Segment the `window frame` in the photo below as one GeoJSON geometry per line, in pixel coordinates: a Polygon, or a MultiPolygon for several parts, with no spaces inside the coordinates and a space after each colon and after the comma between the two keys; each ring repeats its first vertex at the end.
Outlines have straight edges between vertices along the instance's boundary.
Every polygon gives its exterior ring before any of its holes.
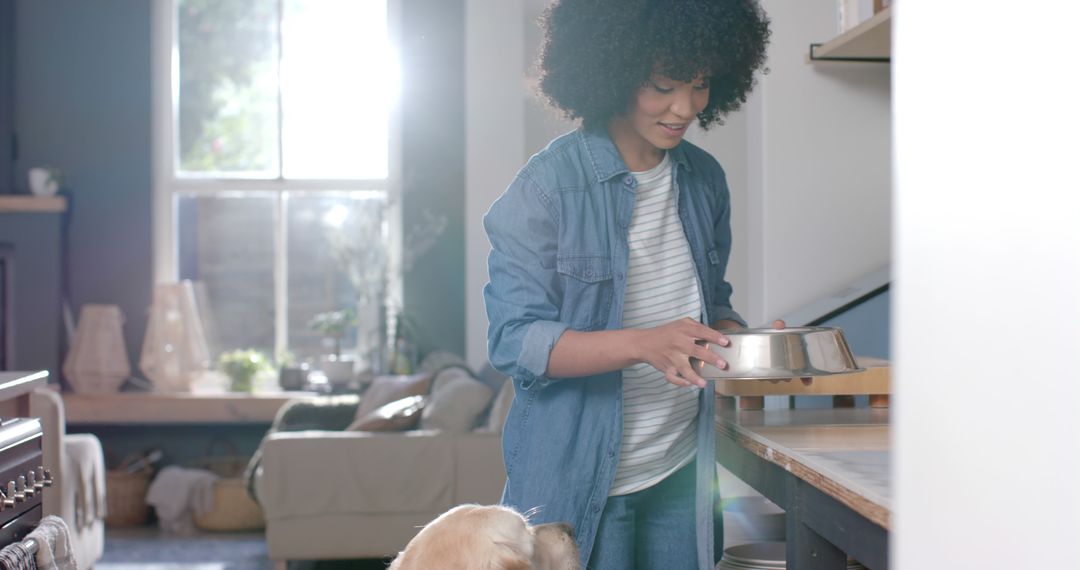
{"type": "MultiPolygon", "coordinates": [[[[288,179],[281,177],[197,176],[178,178],[179,163],[175,153],[177,137],[179,58],[177,42],[176,0],[153,1],[152,14],[152,169],[153,203],[152,220],[153,284],[176,282],[180,276],[177,233],[177,197],[182,194],[220,194],[234,192],[271,192],[275,194],[274,225],[274,351],[278,355],[288,348],[288,295],[287,218],[284,207],[286,194],[351,192],[360,191],[385,193],[389,242],[387,248],[389,274],[385,296],[388,307],[401,307],[403,295],[400,271],[403,239],[401,206],[402,200],[402,86],[398,85],[398,95],[389,112],[387,179],[288,179]]],[[[389,40],[401,63],[401,0],[385,0],[387,7],[387,30],[389,40]]]]}

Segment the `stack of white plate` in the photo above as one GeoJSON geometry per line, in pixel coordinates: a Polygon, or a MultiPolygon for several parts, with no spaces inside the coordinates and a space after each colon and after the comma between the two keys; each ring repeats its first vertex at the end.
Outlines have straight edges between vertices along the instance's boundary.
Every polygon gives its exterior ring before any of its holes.
{"type": "MultiPolygon", "coordinates": [[[[725,549],[721,562],[717,565],[716,570],[786,570],[786,542],[761,542],[734,546],[725,549]]],[[[847,568],[849,570],[866,570],[863,565],[849,558],[847,568]]]]}

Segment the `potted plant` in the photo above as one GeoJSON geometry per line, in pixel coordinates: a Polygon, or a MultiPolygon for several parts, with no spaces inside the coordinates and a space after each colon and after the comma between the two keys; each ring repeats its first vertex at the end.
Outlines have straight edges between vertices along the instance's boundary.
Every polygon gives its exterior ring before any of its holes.
{"type": "Polygon", "coordinates": [[[219,368],[231,379],[230,390],[238,392],[251,392],[254,386],[253,378],[259,373],[270,370],[270,364],[267,358],[259,351],[252,349],[244,349],[225,352],[219,358],[219,368]]]}
{"type": "Polygon", "coordinates": [[[314,316],[309,323],[309,328],[321,334],[332,343],[333,353],[329,355],[323,355],[320,360],[320,367],[330,383],[343,383],[352,379],[354,363],[353,359],[344,357],[341,352],[341,343],[350,327],[356,324],[355,313],[351,310],[345,309],[319,313],[314,316]]]}

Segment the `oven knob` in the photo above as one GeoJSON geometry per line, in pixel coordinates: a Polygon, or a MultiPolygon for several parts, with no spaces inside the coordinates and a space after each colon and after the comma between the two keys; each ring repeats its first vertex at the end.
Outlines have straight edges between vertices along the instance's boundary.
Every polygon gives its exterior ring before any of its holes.
{"type": "Polygon", "coordinates": [[[25,478],[25,489],[24,491],[28,498],[34,496],[40,488],[35,482],[35,475],[32,468],[27,474],[25,478]]]}
{"type": "Polygon", "coordinates": [[[41,467],[39,467],[29,472],[29,482],[32,483],[34,488],[40,492],[44,489],[45,485],[41,467]]]}
{"type": "Polygon", "coordinates": [[[39,466],[38,471],[39,478],[44,485],[44,486],[49,487],[53,485],[54,480],[50,470],[43,467],[39,466]]]}
{"type": "Polygon", "coordinates": [[[27,484],[27,480],[25,476],[21,475],[17,477],[17,484],[20,491],[17,496],[22,494],[22,500],[28,500],[32,499],[34,494],[34,490],[32,486],[28,487],[27,484]]]}
{"type": "Polygon", "coordinates": [[[15,481],[9,481],[7,484],[7,492],[5,502],[8,506],[13,506],[17,503],[21,503],[25,500],[25,496],[22,492],[17,492],[15,481]]]}

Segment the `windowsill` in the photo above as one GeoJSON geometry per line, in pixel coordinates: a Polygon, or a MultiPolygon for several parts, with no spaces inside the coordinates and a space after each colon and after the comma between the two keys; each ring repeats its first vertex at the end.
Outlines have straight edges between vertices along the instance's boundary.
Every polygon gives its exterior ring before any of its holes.
{"type": "Polygon", "coordinates": [[[158,424],[255,424],[272,422],[279,408],[291,399],[316,396],[311,392],[236,393],[204,394],[149,392],[119,392],[98,394],[88,393],[63,393],[65,417],[68,424],[89,425],[158,424]]]}

